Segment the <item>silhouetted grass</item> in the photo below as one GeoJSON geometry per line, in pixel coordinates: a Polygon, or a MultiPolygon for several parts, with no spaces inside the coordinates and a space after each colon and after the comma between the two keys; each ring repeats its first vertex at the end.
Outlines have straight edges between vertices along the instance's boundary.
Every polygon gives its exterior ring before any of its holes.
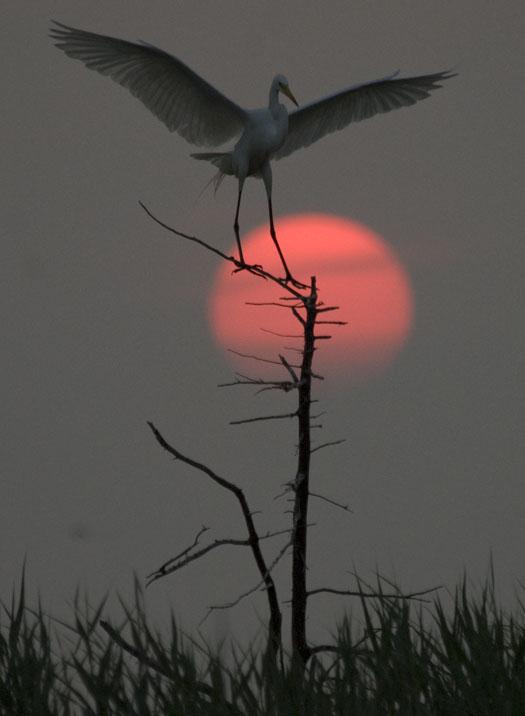
{"type": "Polygon", "coordinates": [[[1,716],[60,714],[162,716],[240,715],[307,716],[399,714],[422,715],[523,716],[525,712],[525,624],[523,604],[519,600],[517,616],[506,615],[496,604],[492,573],[481,592],[469,597],[466,576],[456,590],[449,610],[438,597],[429,605],[382,597],[361,600],[361,618],[345,617],[333,637],[340,653],[311,658],[303,679],[268,665],[259,650],[234,647],[228,658],[181,635],[172,616],[169,630],[162,635],[147,622],[140,589],[137,584],[132,608],[122,601],[123,623],[110,625],[103,621],[104,600],[95,609],[76,595],[71,623],[55,622],[41,608],[31,609],[25,605],[24,581],[9,605],[2,605],[0,636],[0,712],[1,716]]]}

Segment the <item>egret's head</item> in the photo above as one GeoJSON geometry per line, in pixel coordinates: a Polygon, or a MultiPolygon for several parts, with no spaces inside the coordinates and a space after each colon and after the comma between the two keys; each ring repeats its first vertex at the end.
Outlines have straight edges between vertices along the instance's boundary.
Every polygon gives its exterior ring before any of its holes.
{"type": "Polygon", "coordinates": [[[275,79],[278,85],[278,90],[285,95],[298,107],[298,103],[295,98],[289,86],[288,80],[282,75],[278,75],[275,79]]]}

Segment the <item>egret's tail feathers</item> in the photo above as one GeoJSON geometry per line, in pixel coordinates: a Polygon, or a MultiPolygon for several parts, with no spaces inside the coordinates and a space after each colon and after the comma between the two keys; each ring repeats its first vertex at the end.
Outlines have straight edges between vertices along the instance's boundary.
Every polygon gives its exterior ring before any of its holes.
{"type": "Polygon", "coordinates": [[[205,152],[201,153],[192,153],[191,156],[199,160],[204,160],[210,162],[225,174],[233,174],[231,156],[231,152],[205,152]]]}
{"type": "Polygon", "coordinates": [[[216,194],[226,174],[219,170],[212,178],[211,182],[212,181],[214,189],[214,194],[216,194]]]}
{"type": "Polygon", "coordinates": [[[211,179],[207,182],[199,194],[197,198],[198,200],[202,196],[208,187],[213,184],[214,190],[214,195],[216,194],[218,189],[224,178],[225,174],[220,170],[215,174],[213,175],[211,179]]]}
{"type": "Polygon", "coordinates": [[[233,174],[231,158],[231,152],[204,152],[202,153],[192,153],[191,156],[196,159],[208,161],[218,168],[219,171],[214,175],[208,184],[207,183],[204,189],[212,183],[214,187],[214,193],[216,193],[225,176],[233,174]]]}
{"type": "Polygon", "coordinates": [[[210,161],[216,165],[218,161],[220,161],[223,157],[228,156],[229,153],[221,152],[199,152],[197,153],[192,153],[190,156],[199,160],[205,160],[210,161]]]}

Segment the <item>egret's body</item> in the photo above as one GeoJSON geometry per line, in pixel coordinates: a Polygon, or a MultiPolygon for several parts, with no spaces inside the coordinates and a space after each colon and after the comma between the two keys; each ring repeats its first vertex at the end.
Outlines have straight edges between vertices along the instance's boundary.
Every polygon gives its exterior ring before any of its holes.
{"type": "Polygon", "coordinates": [[[264,183],[268,201],[270,225],[270,233],[285,270],[285,281],[293,280],[292,276],[278,243],[274,226],[271,194],[272,190],[272,174],[270,159],[283,145],[287,137],[289,124],[288,113],[285,106],[279,102],[279,92],[282,91],[297,104],[289,88],[286,78],[278,74],[271,83],[268,108],[251,110],[246,110],[244,129],[232,152],[219,153],[196,153],[191,155],[195,158],[211,161],[219,168],[217,183],[219,183],[224,175],[235,175],[238,179],[238,197],[234,225],[234,229],[238,247],[240,264],[245,264],[239,232],[239,211],[244,181],[249,176],[261,177],[264,183]]]}
{"type": "Polygon", "coordinates": [[[251,110],[247,112],[247,124],[239,140],[236,144],[232,153],[232,166],[235,176],[239,177],[257,174],[274,153],[284,144],[288,131],[288,113],[285,107],[278,101],[278,81],[285,78],[276,78],[272,84],[272,91],[270,95],[269,108],[251,110]]]}
{"type": "Polygon", "coordinates": [[[245,110],[227,98],[178,59],[147,43],[134,43],[81,30],[58,23],[50,32],[58,47],[71,57],[82,61],[90,68],[110,77],[128,89],[173,131],[178,133],[193,145],[217,147],[237,137],[237,142],[230,152],[202,152],[191,155],[195,158],[212,162],[218,169],[217,186],[225,174],[238,177],[238,196],[234,226],[239,252],[239,264],[245,266],[240,239],[238,219],[243,185],[248,175],[262,178],[267,193],[271,235],[284,267],[286,281],[294,281],[277,242],[273,221],[271,160],[281,158],[311,144],[326,135],[379,113],[410,105],[429,96],[432,90],[440,87],[439,82],[454,75],[446,72],[407,78],[397,78],[395,74],[377,81],[347,88],[299,108],[284,76],[278,75],[273,79],[270,89],[268,107],[261,109],[245,110]],[[289,113],[279,99],[280,92],[292,100],[297,108],[289,113]]]}

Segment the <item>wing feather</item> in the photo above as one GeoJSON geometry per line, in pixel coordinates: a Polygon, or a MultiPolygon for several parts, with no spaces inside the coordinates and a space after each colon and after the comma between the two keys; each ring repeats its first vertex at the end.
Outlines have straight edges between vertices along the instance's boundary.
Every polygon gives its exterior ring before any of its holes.
{"type": "Polygon", "coordinates": [[[377,114],[412,105],[429,96],[431,92],[441,86],[440,82],[454,76],[455,73],[443,72],[408,78],[397,78],[397,72],[387,77],[364,85],[353,86],[293,110],[289,115],[289,126],[287,138],[281,148],[275,153],[274,158],[279,159],[286,156],[303,147],[307,147],[330,133],[343,129],[351,123],[367,119],[377,114]]]}
{"type": "Polygon", "coordinates": [[[178,59],[160,49],[146,43],[138,44],[111,37],[85,31],[56,22],[49,32],[57,47],[70,57],[80,60],[89,68],[109,77],[127,89],[137,98],[172,131],[176,132],[196,146],[217,146],[240,134],[244,127],[246,119],[245,111],[225,96],[178,59]]]}

